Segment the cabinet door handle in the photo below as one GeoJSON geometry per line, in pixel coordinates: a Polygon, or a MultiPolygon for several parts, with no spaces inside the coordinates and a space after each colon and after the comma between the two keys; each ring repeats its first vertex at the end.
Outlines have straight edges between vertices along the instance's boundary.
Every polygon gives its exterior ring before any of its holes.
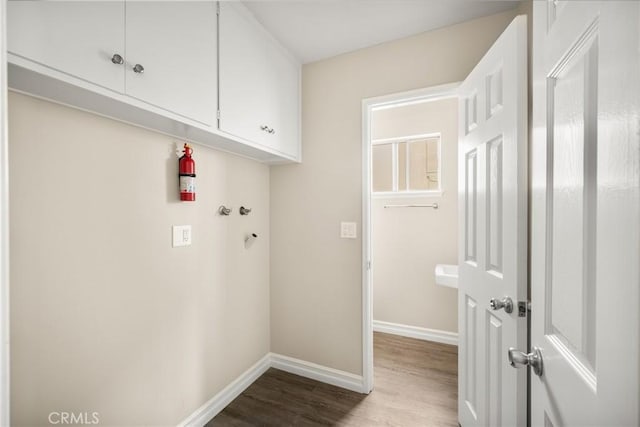
{"type": "Polygon", "coordinates": [[[133,66],[133,71],[136,73],[140,74],[144,73],[144,67],[140,64],[135,64],[134,68],[133,66]]]}
{"type": "Polygon", "coordinates": [[[122,65],[124,62],[123,57],[120,55],[116,53],[112,56],[111,61],[111,62],[118,65],[122,65]]]}
{"type": "Polygon", "coordinates": [[[266,125],[262,125],[261,124],[260,129],[270,134],[274,134],[275,132],[275,130],[266,125]]]}

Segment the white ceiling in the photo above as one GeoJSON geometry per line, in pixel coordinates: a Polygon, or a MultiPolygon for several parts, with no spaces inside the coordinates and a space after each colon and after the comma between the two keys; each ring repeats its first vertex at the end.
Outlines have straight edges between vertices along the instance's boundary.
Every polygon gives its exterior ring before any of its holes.
{"type": "Polygon", "coordinates": [[[303,63],[307,63],[430,30],[518,7],[519,1],[458,0],[250,0],[243,2],[269,31],[303,63]]]}

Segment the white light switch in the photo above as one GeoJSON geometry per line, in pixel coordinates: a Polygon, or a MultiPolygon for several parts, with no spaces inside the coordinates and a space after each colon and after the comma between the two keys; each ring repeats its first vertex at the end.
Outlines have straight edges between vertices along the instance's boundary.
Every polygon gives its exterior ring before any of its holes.
{"type": "Polygon", "coordinates": [[[356,239],[357,237],[357,224],[354,222],[341,222],[341,227],[340,236],[341,238],[345,238],[356,239]]]}
{"type": "Polygon", "coordinates": [[[190,225],[182,225],[178,226],[172,226],[172,237],[173,235],[172,243],[173,247],[187,246],[191,245],[192,234],[190,225]]]}

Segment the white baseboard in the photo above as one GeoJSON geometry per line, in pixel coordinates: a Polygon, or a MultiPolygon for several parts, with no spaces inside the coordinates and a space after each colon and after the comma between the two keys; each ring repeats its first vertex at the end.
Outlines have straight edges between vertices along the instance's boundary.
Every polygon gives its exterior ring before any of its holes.
{"type": "Polygon", "coordinates": [[[261,359],[178,425],[178,427],[202,427],[212,419],[271,367],[294,374],[347,389],[355,392],[364,393],[364,384],[362,376],[357,375],[294,358],[273,353],[269,353],[261,359]]]}
{"type": "Polygon", "coordinates": [[[271,355],[271,367],[294,374],[343,388],[360,393],[365,393],[363,377],[361,376],[298,359],[273,353],[271,355]]]}
{"type": "Polygon", "coordinates": [[[398,335],[407,337],[436,342],[453,345],[458,345],[458,334],[456,333],[445,331],[406,325],[374,320],[373,323],[373,331],[398,335]]]}
{"type": "Polygon", "coordinates": [[[232,382],[178,425],[178,427],[202,427],[219,413],[265,372],[271,367],[271,355],[269,352],[261,359],[232,382]]]}

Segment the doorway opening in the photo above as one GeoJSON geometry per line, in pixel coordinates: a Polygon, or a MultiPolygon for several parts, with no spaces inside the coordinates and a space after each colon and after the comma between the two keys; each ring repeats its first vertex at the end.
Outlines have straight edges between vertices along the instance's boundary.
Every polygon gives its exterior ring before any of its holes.
{"type": "Polygon", "coordinates": [[[458,82],[414,91],[363,100],[363,378],[364,392],[369,393],[374,388],[374,332],[390,334],[447,344],[457,344],[457,291],[435,283],[435,264],[457,265],[458,190],[457,186],[458,82]]]}

